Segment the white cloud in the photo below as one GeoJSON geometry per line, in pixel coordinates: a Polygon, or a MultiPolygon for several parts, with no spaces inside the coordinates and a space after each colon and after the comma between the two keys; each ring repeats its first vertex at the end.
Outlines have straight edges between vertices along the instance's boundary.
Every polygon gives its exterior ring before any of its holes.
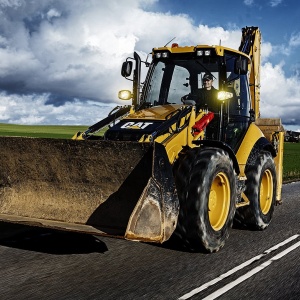
{"type": "Polygon", "coordinates": [[[21,6],[23,1],[21,0],[0,0],[0,6],[3,7],[17,7],[21,6]]]}
{"type": "Polygon", "coordinates": [[[299,78],[296,76],[287,77],[283,70],[283,63],[274,65],[268,62],[263,64],[261,70],[261,105],[260,105],[262,117],[280,117],[285,124],[289,125],[296,124],[300,124],[299,108],[300,106],[300,91],[299,78]]]}
{"type": "MultiPolygon", "coordinates": [[[[227,30],[220,26],[210,27],[204,24],[196,24],[185,14],[155,13],[150,9],[158,0],[118,0],[102,1],[60,0],[29,1],[23,0],[0,0],[0,87],[3,91],[0,95],[0,122],[30,124],[92,124],[105,116],[115,103],[121,104],[117,99],[117,94],[120,89],[131,87],[131,83],[120,76],[121,63],[136,50],[144,60],[152,48],[164,45],[174,37],[174,41],[182,45],[208,44],[221,45],[237,49],[241,39],[241,29],[234,26],[227,30]]],[[[273,45],[267,41],[262,43],[262,73],[261,77],[262,115],[267,116],[271,111],[288,121],[294,119],[300,121],[296,113],[300,106],[299,77],[287,77],[283,71],[283,64],[272,65],[270,59],[274,53],[282,52],[288,54],[291,48],[300,45],[300,34],[293,34],[288,45],[273,45]]],[[[245,0],[244,5],[254,5],[254,0],[245,0]]],[[[272,1],[274,7],[281,1],[272,1]]]]}
{"type": "Polygon", "coordinates": [[[120,66],[127,56],[132,56],[134,49],[143,55],[143,59],[155,47],[165,45],[173,36],[180,45],[188,45],[204,43],[213,44],[219,44],[221,39],[223,45],[233,45],[237,48],[240,38],[239,30],[229,32],[220,27],[210,28],[204,25],[194,26],[192,20],[186,15],[173,15],[144,11],[141,7],[150,6],[157,1],[149,0],[133,1],[135,0],[119,1],[115,0],[100,2],[94,1],[84,2],[77,0],[70,2],[66,0],[59,0],[36,2],[20,1],[10,2],[11,7],[7,8],[0,22],[0,26],[4,33],[0,40],[0,71],[1,76],[0,87],[10,93],[47,93],[60,94],[66,97],[76,97],[80,99],[90,99],[102,102],[108,102],[117,101],[116,96],[119,89],[128,87],[128,83],[120,75],[120,66]]]}
{"type": "Polygon", "coordinates": [[[271,7],[275,7],[279,5],[281,2],[282,4],[282,0],[271,0],[270,3],[271,7]]]}
{"type": "MultiPolygon", "coordinates": [[[[271,7],[275,7],[282,3],[283,0],[272,0],[268,3],[271,7]]],[[[246,6],[250,6],[254,5],[255,1],[254,3],[254,0],[244,0],[243,2],[246,6]]]]}
{"type": "Polygon", "coordinates": [[[279,57],[283,57],[283,56],[288,59],[294,52],[296,47],[300,46],[300,34],[299,32],[297,33],[293,33],[290,38],[288,42],[285,44],[284,43],[276,45],[272,45],[271,43],[267,42],[263,42],[262,45],[262,60],[265,61],[270,60],[268,59],[279,57]]]}
{"type": "Polygon", "coordinates": [[[274,48],[271,43],[267,42],[263,42],[261,45],[261,63],[262,63],[268,60],[271,55],[273,52],[274,48]]]}
{"type": "Polygon", "coordinates": [[[29,95],[25,96],[16,94],[8,95],[2,92],[0,96],[1,101],[0,106],[0,122],[4,123],[19,124],[49,124],[47,125],[56,124],[67,125],[71,124],[76,125],[91,125],[103,118],[107,116],[110,111],[117,105],[113,103],[105,104],[92,101],[88,101],[85,103],[76,99],[71,102],[66,102],[62,105],[56,106],[47,103],[49,100],[49,94],[29,95]]]}
{"type": "Polygon", "coordinates": [[[201,39],[198,38],[200,44],[219,45],[221,41],[221,45],[235,49],[239,49],[238,48],[240,44],[241,36],[241,30],[239,29],[234,28],[233,30],[225,30],[224,28],[220,27],[209,27],[205,25],[199,25],[196,32],[195,31],[194,41],[197,40],[197,36],[201,37],[199,38],[201,39]]]}
{"type": "Polygon", "coordinates": [[[54,17],[60,17],[61,15],[61,14],[58,10],[54,9],[50,9],[47,13],[46,16],[47,14],[47,19],[50,20],[54,17]]]}
{"type": "Polygon", "coordinates": [[[292,35],[289,41],[289,46],[294,47],[296,47],[300,45],[300,34],[299,31],[296,35],[295,33],[293,34],[292,35]]]}
{"type": "Polygon", "coordinates": [[[254,2],[254,0],[244,0],[244,4],[248,6],[251,6],[254,2]]]}

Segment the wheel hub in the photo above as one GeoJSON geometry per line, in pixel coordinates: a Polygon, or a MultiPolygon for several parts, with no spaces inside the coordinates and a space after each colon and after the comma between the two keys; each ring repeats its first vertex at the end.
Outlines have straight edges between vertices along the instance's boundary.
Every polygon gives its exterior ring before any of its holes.
{"type": "Polygon", "coordinates": [[[221,172],[216,175],[213,181],[211,187],[208,204],[208,211],[210,223],[213,229],[217,231],[221,230],[227,220],[230,206],[230,195],[231,197],[230,188],[230,184],[228,178],[226,174],[221,172]]]}
{"type": "Polygon", "coordinates": [[[273,180],[272,173],[269,171],[271,170],[266,170],[263,175],[262,178],[260,188],[260,204],[261,210],[263,214],[267,214],[269,211],[271,207],[273,196],[273,180]]]}

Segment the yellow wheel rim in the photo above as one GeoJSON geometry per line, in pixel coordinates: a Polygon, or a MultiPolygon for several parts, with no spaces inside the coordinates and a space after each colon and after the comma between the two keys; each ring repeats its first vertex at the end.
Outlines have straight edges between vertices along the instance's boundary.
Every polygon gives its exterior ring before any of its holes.
{"type": "Polygon", "coordinates": [[[262,213],[266,215],[269,211],[271,207],[272,203],[273,195],[273,178],[272,174],[270,170],[265,170],[265,171],[262,177],[260,188],[260,206],[262,213]]]}
{"type": "Polygon", "coordinates": [[[230,185],[227,175],[220,171],[214,179],[212,183],[210,192],[209,197],[208,205],[209,215],[209,220],[212,227],[215,231],[221,230],[224,225],[227,219],[230,206],[230,185]]]}

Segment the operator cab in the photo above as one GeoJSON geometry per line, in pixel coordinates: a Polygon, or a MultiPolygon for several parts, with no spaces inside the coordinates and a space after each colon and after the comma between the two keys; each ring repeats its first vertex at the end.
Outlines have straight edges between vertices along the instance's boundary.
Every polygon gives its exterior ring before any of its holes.
{"type": "Polygon", "coordinates": [[[141,100],[142,105],[153,106],[172,104],[195,104],[197,111],[206,109],[215,113],[214,121],[207,127],[207,132],[206,139],[216,139],[227,143],[234,149],[236,149],[244,134],[249,124],[250,118],[250,99],[248,85],[247,68],[248,58],[241,53],[231,52],[223,48],[225,52],[223,56],[217,55],[215,47],[199,49],[192,52],[173,53],[161,50],[154,53],[152,62],[149,69],[143,88],[141,100]],[[216,90],[216,94],[213,100],[214,104],[208,99],[202,99],[204,86],[203,81],[205,74],[210,74],[213,79],[212,88],[216,90]]]}

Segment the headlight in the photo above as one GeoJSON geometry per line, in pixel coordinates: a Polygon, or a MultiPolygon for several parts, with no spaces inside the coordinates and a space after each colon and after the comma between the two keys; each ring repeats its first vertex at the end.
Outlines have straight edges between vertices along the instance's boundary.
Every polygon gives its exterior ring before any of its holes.
{"type": "Polygon", "coordinates": [[[218,94],[217,98],[219,99],[217,100],[223,101],[227,100],[233,97],[233,93],[228,92],[224,91],[219,91],[218,94]]]}
{"type": "Polygon", "coordinates": [[[203,50],[197,50],[197,56],[203,56],[203,50]]]}
{"type": "Polygon", "coordinates": [[[157,59],[164,58],[168,58],[169,56],[169,52],[157,52],[156,54],[155,52],[155,56],[157,59]]]}
{"type": "Polygon", "coordinates": [[[129,100],[131,99],[133,95],[132,95],[131,91],[127,90],[121,90],[120,92],[119,90],[118,97],[119,99],[124,100],[129,100]]]}
{"type": "Polygon", "coordinates": [[[211,49],[201,49],[200,51],[200,49],[196,51],[197,56],[209,56],[213,53],[211,53],[211,49]]]}

